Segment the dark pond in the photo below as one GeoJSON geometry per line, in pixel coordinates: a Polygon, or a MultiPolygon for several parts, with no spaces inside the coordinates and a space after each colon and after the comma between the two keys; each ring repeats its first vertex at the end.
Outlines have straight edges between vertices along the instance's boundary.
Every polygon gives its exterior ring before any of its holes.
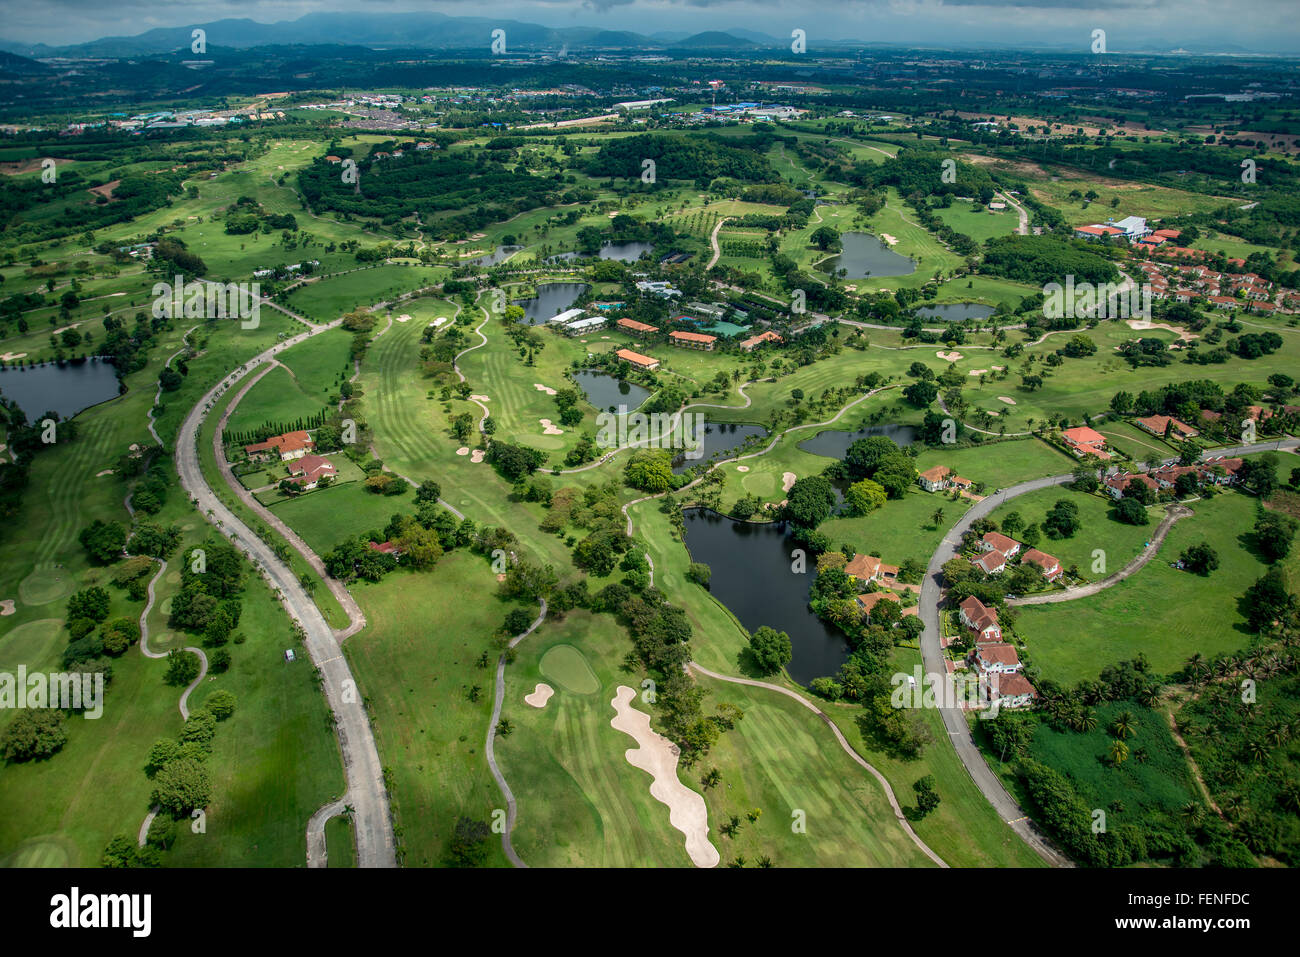
{"type": "Polygon", "coordinates": [[[514,253],[524,247],[516,245],[514,246],[501,246],[496,249],[492,253],[466,260],[466,262],[485,266],[492,266],[504,261],[514,253]]]}
{"type": "Polygon", "coordinates": [[[784,524],[740,522],[704,509],[685,510],[686,545],[693,561],[708,564],[712,571],[709,589],[751,633],[764,625],[786,632],[791,637],[793,657],[786,669],[795,680],[806,685],[817,677],[834,676],[850,652],[843,635],[817,618],[807,605],[816,567],[809,555],[806,574],[792,572],[792,552],[799,546],[786,534],[784,524]]]}
{"type": "Polygon", "coordinates": [[[7,398],[16,402],[26,415],[29,424],[48,411],[55,411],[64,419],[71,418],[84,409],[119,396],[119,387],[114,366],[110,363],[92,358],[80,363],[69,363],[61,367],[53,363],[29,368],[9,366],[0,372],[0,391],[7,398]]]}
{"type": "Polygon", "coordinates": [[[643,252],[653,252],[654,247],[652,243],[637,241],[617,243],[610,242],[604,243],[599,253],[599,258],[607,260],[616,260],[622,262],[633,262],[639,259],[643,252]]]}
{"type": "Polygon", "coordinates": [[[741,446],[749,436],[766,436],[769,432],[761,426],[745,424],[723,423],[715,423],[706,421],[699,436],[701,440],[698,450],[699,454],[692,458],[681,456],[674,461],[673,472],[679,474],[696,465],[708,462],[716,453],[722,453],[719,458],[726,458],[726,453],[741,446]]]}
{"type": "Polygon", "coordinates": [[[915,272],[916,264],[913,260],[895,253],[881,240],[871,234],[848,232],[841,235],[842,251],[821,265],[830,271],[847,270],[846,279],[860,279],[869,277],[908,275],[915,272]]]}
{"type": "Polygon", "coordinates": [[[535,297],[513,300],[514,304],[521,306],[525,311],[524,321],[531,325],[543,324],[553,317],[569,309],[578,298],[590,288],[586,283],[559,282],[537,284],[535,297]]]}
{"type": "Polygon", "coordinates": [[[601,412],[608,411],[610,407],[626,406],[626,411],[632,411],[639,407],[651,394],[650,390],[636,384],[621,380],[602,372],[590,371],[581,371],[571,374],[579,387],[585,392],[591,404],[601,412]]]}
{"type": "Polygon", "coordinates": [[[883,435],[888,437],[901,447],[905,447],[915,442],[917,433],[914,427],[892,424],[872,426],[855,431],[837,430],[827,430],[819,433],[815,436],[798,443],[798,448],[804,451],[838,459],[842,459],[851,444],[860,439],[876,435],[883,435]]]}
{"type": "Polygon", "coordinates": [[[918,316],[925,319],[937,319],[943,321],[961,321],[967,319],[983,319],[993,315],[994,307],[977,303],[947,303],[921,306],[916,311],[918,316]]]}

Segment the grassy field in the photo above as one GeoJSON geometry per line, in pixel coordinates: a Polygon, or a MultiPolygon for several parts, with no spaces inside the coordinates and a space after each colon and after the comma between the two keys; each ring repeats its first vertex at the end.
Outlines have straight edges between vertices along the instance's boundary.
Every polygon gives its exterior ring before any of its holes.
{"type": "MultiPolygon", "coordinates": [[[[1096,677],[1104,666],[1144,653],[1157,673],[1175,671],[1194,652],[1209,656],[1243,647],[1249,643],[1237,599],[1267,568],[1242,542],[1242,532],[1253,524],[1254,498],[1233,491],[1191,504],[1196,515],[1174,524],[1158,556],[1134,576],[1094,596],[1058,604],[1020,608],[1016,630],[1025,640],[1032,663],[1046,677],[1065,684],[1096,677]],[[1219,556],[1221,566],[1206,579],[1169,566],[1183,549],[1207,540],[1219,556]]],[[[1110,560],[1111,570],[1120,567],[1110,560]]],[[[1084,537],[1090,525],[1085,521],[1084,537]]]]}

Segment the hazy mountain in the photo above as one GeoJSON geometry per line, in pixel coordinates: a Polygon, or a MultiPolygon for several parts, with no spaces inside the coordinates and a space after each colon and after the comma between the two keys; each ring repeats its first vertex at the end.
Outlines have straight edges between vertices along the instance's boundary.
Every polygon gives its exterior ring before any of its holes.
{"type": "Polygon", "coordinates": [[[685,49],[732,50],[751,50],[759,47],[753,41],[736,36],[732,34],[718,31],[705,31],[691,36],[670,46],[674,48],[685,49]]]}
{"type": "Polygon", "coordinates": [[[52,72],[50,67],[21,55],[0,51],[0,74],[15,75],[40,75],[52,72]]]}

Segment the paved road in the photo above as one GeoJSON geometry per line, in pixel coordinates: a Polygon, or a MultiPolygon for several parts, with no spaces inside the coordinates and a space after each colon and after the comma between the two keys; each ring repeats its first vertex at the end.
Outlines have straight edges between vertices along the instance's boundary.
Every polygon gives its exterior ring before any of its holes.
{"type": "MultiPolygon", "coordinates": [[[[950,529],[932,556],[921,586],[919,613],[924,626],[921,644],[926,673],[942,676],[947,681],[941,646],[939,605],[942,595],[941,580],[943,564],[957,555],[963,535],[977,519],[985,517],[1007,500],[1029,492],[1060,485],[1072,480],[1071,473],[1021,483],[990,495],[970,508],[950,529]]],[[[1068,858],[1055,849],[1032,823],[987,764],[973,739],[964,710],[956,707],[941,707],[941,713],[950,741],[977,787],[1005,822],[1046,861],[1055,866],[1073,866],[1068,858]]]]}
{"type": "MultiPolygon", "coordinates": [[[[505,671],[507,655],[503,652],[498,661],[496,672],[494,705],[486,737],[485,753],[491,772],[507,803],[507,816],[502,838],[503,850],[514,867],[523,868],[528,867],[513,849],[511,835],[516,818],[517,810],[516,800],[496,762],[494,750],[494,740],[504,701],[505,685],[505,671]]],[[[540,613],[527,630],[513,638],[507,648],[513,648],[532,633],[545,619],[547,612],[546,599],[540,599],[540,613]]]]}
{"type": "Polygon", "coordinates": [[[1073,588],[1007,600],[1005,604],[1013,606],[1037,605],[1058,603],[1091,596],[1124,580],[1144,567],[1155,555],[1174,523],[1195,513],[1184,505],[1172,505],[1141,553],[1117,572],[1102,580],[1073,588]]]}
{"type": "Polygon", "coordinates": [[[724,224],[728,221],[729,217],[723,217],[715,226],[711,234],[710,239],[712,250],[712,255],[705,268],[706,272],[716,264],[721,255],[718,237],[720,230],[724,224]]]}
{"type": "MultiPolygon", "coordinates": [[[[326,699],[333,713],[348,787],[341,800],[355,809],[354,823],[360,867],[396,867],[395,847],[389,804],[373,734],[354,681],[334,633],[289,567],[224,504],[208,485],[199,465],[198,436],[202,423],[219,396],[238,381],[282,351],[338,323],[319,326],[282,341],[241,366],[205,394],[185,418],[178,435],[175,456],[181,483],[202,515],[218,527],[257,564],[289,614],[305,630],[304,644],[321,677],[326,699]]],[[[318,846],[308,859],[316,867],[324,864],[323,848],[318,846]]]]}

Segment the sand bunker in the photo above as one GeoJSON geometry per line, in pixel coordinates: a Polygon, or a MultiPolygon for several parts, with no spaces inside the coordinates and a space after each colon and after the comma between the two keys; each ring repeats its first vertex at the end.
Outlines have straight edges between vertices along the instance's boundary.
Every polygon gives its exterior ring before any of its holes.
{"type": "Polygon", "coordinates": [[[470,450],[466,447],[461,447],[456,450],[456,454],[459,456],[464,456],[469,454],[470,450]]]}
{"type": "Polygon", "coordinates": [[[1155,323],[1148,320],[1130,319],[1126,322],[1130,328],[1140,331],[1155,329],[1163,329],[1177,334],[1182,341],[1189,341],[1199,338],[1197,334],[1189,333],[1184,327],[1163,323],[1155,323]]]}
{"type": "Polygon", "coordinates": [[[783,475],[783,491],[788,493],[797,479],[797,475],[795,473],[786,471],[783,475]]]}
{"type": "Polygon", "coordinates": [[[28,354],[24,352],[20,353],[6,352],[0,358],[7,362],[8,361],[13,361],[18,359],[25,358],[28,354]]]}
{"type": "Polygon", "coordinates": [[[957,352],[936,352],[937,357],[944,361],[955,362],[964,358],[962,354],[957,352]]]}
{"type": "Polygon", "coordinates": [[[1013,398],[1005,396],[998,396],[997,398],[1001,401],[1009,405],[1015,405],[1018,403],[1013,398]]]}
{"type": "Polygon", "coordinates": [[[471,394],[469,398],[476,401],[485,402],[489,401],[489,397],[487,395],[475,394],[471,394]]]}
{"type": "Polygon", "coordinates": [[[554,693],[554,689],[544,683],[538,683],[532,693],[524,696],[525,702],[535,708],[544,708],[550,698],[554,693]]]}
{"type": "Polygon", "coordinates": [[[485,454],[484,450],[480,449],[476,449],[471,454],[471,462],[477,464],[483,461],[485,454]]]}
{"type": "Polygon", "coordinates": [[[448,321],[448,317],[439,317],[429,323],[429,325],[436,328],[440,326],[448,321]]]}
{"type": "Polygon", "coordinates": [[[15,600],[11,599],[7,599],[5,600],[0,600],[0,616],[8,616],[15,613],[15,600]]]}
{"type": "Polygon", "coordinates": [[[408,314],[404,314],[397,316],[395,321],[402,323],[408,322],[412,317],[408,314]]]}
{"type": "Polygon", "coordinates": [[[742,473],[746,473],[750,470],[749,466],[740,465],[742,466],[737,466],[737,471],[742,473]]]}
{"type": "Polygon", "coordinates": [[[96,473],[96,477],[101,477],[112,474],[116,470],[112,469],[106,469],[96,473]]]}
{"type": "Polygon", "coordinates": [[[539,391],[543,392],[550,396],[553,396],[557,394],[557,390],[551,388],[539,383],[534,383],[534,387],[539,391]]]}
{"type": "Polygon", "coordinates": [[[994,371],[1004,371],[1006,367],[1002,366],[995,365],[991,367],[994,371]]]}
{"type": "Polygon", "coordinates": [[[543,435],[559,435],[563,434],[563,430],[554,425],[549,418],[543,418],[539,420],[543,427],[543,435]]]}
{"type": "Polygon", "coordinates": [[[669,808],[671,825],[686,835],[685,849],[696,867],[712,868],[720,862],[720,854],[708,839],[707,808],[701,795],[683,785],[677,776],[678,750],[668,739],[651,730],[649,715],[631,707],[630,703],[636,696],[634,689],[620,684],[611,703],[617,713],[610,723],[612,727],[633,737],[639,747],[625,751],[625,757],[631,765],[652,775],[651,796],[669,808]]]}
{"type": "Polygon", "coordinates": [[[968,376],[976,376],[983,375],[987,374],[989,370],[985,369],[976,369],[968,371],[968,376]]]}
{"type": "Polygon", "coordinates": [[[893,246],[897,244],[898,240],[890,234],[885,233],[881,233],[880,236],[888,245],[893,246]]]}

